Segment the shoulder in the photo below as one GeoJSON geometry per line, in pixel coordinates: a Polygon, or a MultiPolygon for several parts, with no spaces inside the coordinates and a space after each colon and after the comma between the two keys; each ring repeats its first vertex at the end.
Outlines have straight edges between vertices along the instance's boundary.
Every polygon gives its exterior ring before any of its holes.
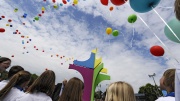
{"type": "Polygon", "coordinates": [[[16,101],[52,101],[52,99],[44,93],[36,93],[30,94],[32,93],[26,93],[25,96],[24,96],[16,101]]]}
{"type": "Polygon", "coordinates": [[[18,89],[14,88],[12,88],[9,93],[8,93],[4,99],[4,101],[16,101],[14,100],[20,98],[24,96],[24,92],[23,92],[18,89]]]}
{"type": "Polygon", "coordinates": [[[7,85],[8,81],[6,80],[4,80],[0,82],[0,91],[2,89],[7,85]]]}
{"type": "Polygon", "coordinates": [[[175,97],[160,97],[155,101],[175,101],[175,97]]]}

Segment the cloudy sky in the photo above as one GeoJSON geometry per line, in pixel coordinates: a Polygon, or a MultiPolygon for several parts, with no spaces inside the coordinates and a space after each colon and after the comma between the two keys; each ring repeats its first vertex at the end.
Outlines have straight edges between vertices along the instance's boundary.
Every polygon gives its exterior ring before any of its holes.
{"type": "MultiPolygon", "coordinates": [[[[174,68],[172,67],[178,63],[173,58],[180,59],[180,45],[171,41],[165,36],[164,31],[165,24],[163,22],[153,10],[145,13],[137,13],[130,7],[128,2],[121,6],[114,6],[110,1],[108,7],[101,4],[100,0],[79,0],[78,4],[74,6],[71,0],[65,4],[60,0],[56,0],[55,4],[59,5],[58,9],[53,8],[54,3],[50,0],[45,2],[42,0],[1,0],[0,7],[0,17],[4,16],[6,17],[0,20],[0,28],[4,28],[6,30],[4,33],[0,33],[0,48],[1,46],[0,55],[3,56],[8,57],[12,59],[12,65],[20,65],[32,73],[35,73],[39,75],[47,68],[56,72],[56,83],[61,82],[64,78],[69,79],[74,76],[82,79],[81,75],[75,71],[68,69],[69,65],[73,63],[73,59],[82,60],[82,61],[88,59],[92,50],[98,47],[98,57],[102,57],[104,65],[108,70],[108,75],[112,76],[110,81],[104,81],[101,83],[102,87],[97,88],[104,90],[108,84],[117,81],[125,81],[131,84],[136,92],[138,92],[139,87],[148,83],[154,84],[152,78],[149,78],[148,74],[156,73],[155,80],[159,86],[159,81],[164,71],[168,68],[174,68]],[[170,54],[166,49],[163,57],[156,57],[152,55],[149,50],[152,46],[157,45],[164,47],[153,34],[153,32],[157,35],[170,50],[170,54]],[[130,14],[139,15],[143,20],[143,22],[140,18],[133,24],[128,23],[127,19],[130,14]],[[116,37],[106,34],[106,27],[110,27],[114,30],[118,30],[121,34],[116,37]],[[38,21],[33,21],[34,17],[39,15],[37,14],[42,14],[38,21]],[[43,6],[46,9],[44,14],[40,13],[43,6]],[[115,7],[113,11],[108,10],[111,6],[115,7]],[[27,18],[22,18],[25,12],[27,14],[27,18]],[[22,34],[13,34],[17,30],[22,34]],[[19,8],[17,12],[13,12],[15,8],[19,8]],[[149,28],[143,23],[144,20],[149,27],[149,28]],[[7,23],[14,27],[6,26],[7,23]],[[7,22],[10,18],[13,22],[7,22]],[[25,44],[21,44],[23,40],[25,44]],[[62,56],[66,56],[61,59],[62,56]],[[23,34],[24,38],[21,37],[23,34]]],[[[155,9],[167,23],[169,21],[175,17],[173,6],[174,0],[162,0],[155,9]]]]}

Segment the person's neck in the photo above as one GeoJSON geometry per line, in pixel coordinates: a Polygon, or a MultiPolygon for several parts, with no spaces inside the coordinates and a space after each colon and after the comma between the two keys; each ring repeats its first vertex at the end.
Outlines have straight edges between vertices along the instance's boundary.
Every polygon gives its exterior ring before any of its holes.
{"type": "Polygon", "coordinates": [[[166,93],[170,93],[173,92],[168,86],[166,90],[168,92],[166,93]]]}

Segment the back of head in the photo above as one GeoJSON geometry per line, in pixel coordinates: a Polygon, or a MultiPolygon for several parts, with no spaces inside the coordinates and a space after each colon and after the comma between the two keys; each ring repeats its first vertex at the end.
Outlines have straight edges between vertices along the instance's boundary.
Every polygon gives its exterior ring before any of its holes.
{"type": "Polygon", "coordinates": [[[177,19],[180,20],[180,0],[176,0],[175,3],[175,11],[177,19]]]}
{"type": "Polygon", "coordinates": [[[9,81],[7,85],[0,91],[0,99],[1,99],[10,91],[12,87],[17,86],[19,86],[24,83],[29,81],[31,77],[31,74],[27,71],[19,71],[19,72],[12,76],[12,77],[9,81]]]}
{"type": "Polygon", "coordinates": [[[20,66],[16,65],[18,66],[12,66],[8,73],[8,78],[9,80],[12,76],[20,71],[24,70],[24,68],[20,66]]]}
{"type": "Polygon", "coordinates": [[[78,78],[74,77],[72,78],[67,82],[66,86],[65,86],[61,96],[60,95],[59,101],[82,101],[82,94],[84,87],[84,83],[78,78]]]}
{"type": "Polygon", "coordinates": [[[133,88],[127,83],[119,81],[119,82],[112,83],[108,88],[106,94],[106,96],[105,101],[135,101],[135,98],[133,88]]]}
{"type": "Polygon", "coordinates": [[[165,71],[163,75],[164,77],[164,81],[163,82],[165,86],[170,88],[171,92],[174,92],[175,86],[175,69],[169,69],[165,71]]]}
{"type": "Polygon", "coordinates": [[[3,62],[7,61],[11,61],[12,60],[6,57],[0,57],[0,64],[3,62]]]}
{"type": "Polygon", "coordinates": [[[41,92],[45,93],[49,96],[51,96],[53,93],[55,86],[55,73],[54,72],[50,70],[47,70],[41,74],[33,83],[29,88],[27,91],[27,92],[32,93],[34,93],[36,91],[37,92],[41,92]]]}

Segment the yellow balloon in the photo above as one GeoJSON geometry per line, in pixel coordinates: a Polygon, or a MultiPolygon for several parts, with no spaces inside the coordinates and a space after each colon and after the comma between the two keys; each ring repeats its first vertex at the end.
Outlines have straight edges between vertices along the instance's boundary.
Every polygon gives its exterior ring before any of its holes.
{"type": "Polygon", "coordinates": [[[42,7],[42,11],[45,11],[45,9],[46,8],[42,7]]]}
{"type": "Polygon", "coordinates": [[[108,27],[106,30],[106,32],[108,35],[112,33],[112,28],[108,27]]]}
{"type": "Polygon", "coordinates": [[[73,2],[74,4],[78,4],[78,0],[74,0],[73,2]]]}

